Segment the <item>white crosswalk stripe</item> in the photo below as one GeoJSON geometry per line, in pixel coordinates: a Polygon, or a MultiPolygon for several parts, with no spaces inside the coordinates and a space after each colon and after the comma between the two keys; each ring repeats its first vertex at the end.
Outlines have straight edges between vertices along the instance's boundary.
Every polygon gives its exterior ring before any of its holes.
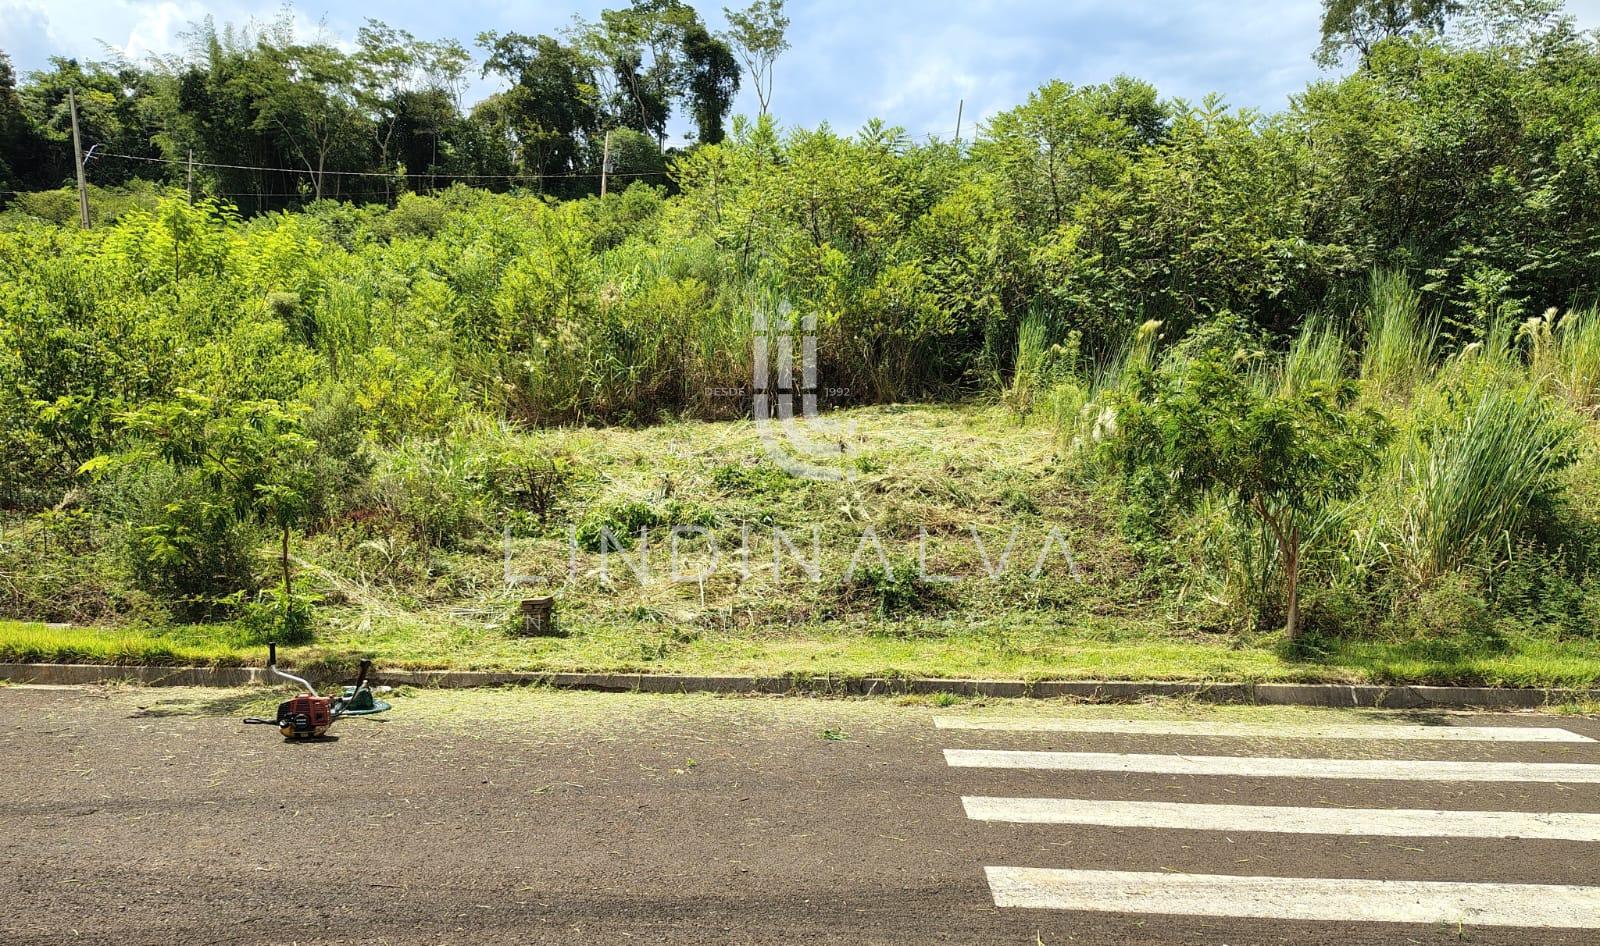
{"type": "Polygon", "coordinates": [[[966,797],[962,799],[967,816],[973,820],[1019,823],[1087,825],[1117,827],[1356,836],[1501,838],[1600,842],[1600,814],[1574,813],[1322,808],[1091,800],[1087,799],[966,797]]]}
{"type": "Polygon", "coordinates": [[[1551,727],[1436,726],[1384,724],[1327,724],[1275,725],[1222,721],[1091,719],[1050,719],[935,717],[936,728],[948,730],[1059,733],[1089,733],[1247,738],[1398,740],[1430,741],[1591,743],[1594,739],[1568,730],[1551,727]]]}
{"type": "MultiPolygon", "coordinates": [[[[1600,930],[1600,886],[1500,883],[1491,878],[1472,882],[1251,876],[1117,871],[1074,867],[989,866],[984,869],[997,907],[1332,922],[1378,922],[1600,930]]],[[[974,821],[1019,824],[1096,826],[1132,829],[1304,835],[1600,842],[1600,813],[1316,807],[971,795],[961,798],[967,816],[974,821]]],[[[1308,758],[951,748],[943,751],[951,768],[1295,779],[1488,783],[1600,784],[1600,763],[1572,762],[1308,758]]],[[[1167,737],[1340,739],[1566,745],[1596,741],[1571,730],[1542,726],[1518,727],[1318,724],[1276,728],[1238,722],[1081,719],[975,719],[938,716],[935,726],[945,731],[1135,735],[1167,737]]]]}
{"type": "Polygon", "coordinates": [[[1343,922],[1380,922],[1579,929],[1600,928],[1600,888],[1583,886],[1293,878],[998,867],[988,867],[986,873],[996,905],[1002,907],[1343,922]]]}
{"type": "Polygon", "coordinates": [[[1206,775],[1268,777],[1301,777],[1327,779],[1519,782],[1600,784],[1600,765],[1571,763],[1540,763],[1366,759],[1287,758],[1236,756],[1188,756],[1149,754],[997,750],[944,750],[949,766],[968,767],[1118,772],[1181,775],[1206,775]]]}

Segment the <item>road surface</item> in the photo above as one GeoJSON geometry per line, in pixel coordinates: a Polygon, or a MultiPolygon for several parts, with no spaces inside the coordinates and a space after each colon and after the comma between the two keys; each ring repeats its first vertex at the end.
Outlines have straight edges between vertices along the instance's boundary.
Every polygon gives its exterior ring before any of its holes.
{"type": "Polygon", "coordinates": [[[0,942],[155,944],[467,943],[1012,944],[1600,944],[1600,720],[1570,716],[1098,709],[1014,703],[940,708],[883,701],[760,700],[539,693],[422,694],[400,698],[390,720],[341,722],[337,742],[285,745],[270,728],[239,725],[257,692],[7,688],[0,702],[0,942]]]}

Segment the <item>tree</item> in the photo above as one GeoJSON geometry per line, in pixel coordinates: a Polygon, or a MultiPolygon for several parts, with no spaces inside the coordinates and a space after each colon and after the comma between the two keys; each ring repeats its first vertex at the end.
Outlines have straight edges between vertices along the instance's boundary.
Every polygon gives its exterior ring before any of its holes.
{"type": "Polygon", "coordinates": [[[779,56],[789,48],[786,32],[790,22],[783,12],[783,0],[754,0],[750,7],[737,11],[725,7],[723,13],[731,26],[723,36],[738,55],[750,74],[762,116],[767,113],[771,102],[774,64],[779,56]]]}
{"type": "Polygon", "coordinates": [[[697,141],[714,145],[725,137],[724,119],[739,88],[740,76],[739,66],[727,44],[710,33],[702,24],[695,22],[684,31],[683,50],[688,79],[688,96],[697,131],[697,141]]]}
{"type": "Polygon", "coordinates": [[[0,190],[18,189],[19,181],[15,170],[28,160],[33,149],[33,129],[22,108],[22,103],[15,86],[15,74],[9,57],[0,50],[0,190]]]}
{"type": "MultiPolygon", "coordinates": [[[[314,199],[347,194],[346,186],[359,198],[368,182],[343,174],[375,170],[372,122],[363,107],[356,58],[327,41],[297,41],[291,16],[283,16],[261,29],[218,28],[207,18],[187,33],[191,47],[186,54],[157,60],[163,81],[155,94],[163,128],[158,140],[169,158],[181,162],[192,152],[197,162],[216,166],[209,171],[224,193],[253,197],[256,211],[284,205],[302,196],[314,199]]],[[[381,191],[385,184],[373,184],[370,190],[381,191]]]]}
{"type": "Polygon", "coordinates": [[[1600,176],[1586,124],[1600,106],[1600,62],[1591,39],[1558,31],[1545,35],[1530,49],[1457,49],[1452,44],[1390,43],[1377,50],[1365,68],[1337,82],[1318,83],[1296,100],[1292,115],[1295,136],[1308,143],[1316,172],[1304,179],[1311,244],[1347,248],[1352,257],[1342,266],[1355,284],[1374,268],[1403,269],[1415,275],[1426,306],[1441,308],[1446,335],[1470,340],[1487,328],[1479,301],[1482,288],[1498,284],[1497,294],[1536,313],[1570,299],[1591,299],[1600,269],[1593,249],[1600,236],[1600,176]]]}
{"type": "Polygon", "coordinates": [[[1032,234],[1044,234],[1063,225],[1082,193],[1092,188],[1113,186],[1127,171],[1140,149],[1157,141],[1167,130],[1171,115],[1152,86],[1121,75],[1108,84],[1078,88],[1056,80],[1031,93],[1026,103],[1001,113],[988,122],[974,152],[982,165],[1001,176],[1018,217],[1032,234]]]}
{"type": "Polygon", "coordinates": [[[1293,642],[1301,632],[1300,579],[1308,530],[1333,501],[1354,494],[1388,432],[1376,413],[1354,407],[1355,388],[1349,379],[1278,385],[1265,381],[1247,334],[1225,318],[1196,332],[1157,369],[1141,369],[1130,394],[1116,402],[1118,441],[1115,446],[1136,503],[1189,505],[1205,493],[1225,495],[1236,510],[1259,521],[1272,535],[1282,576],[1286,636],[1293,642]]]}
{"type": "Polygon", "coordinates": [[[277,135],[307,172],[315,200],[325,197],[330,160],[339,152],[349,150],[351,143],[365,137],[365,120],[357,104],[356,65],[352,58],[334,46],[320,43],[279,45],[263,43],[259,49],[259,58],[256,129],[277,135]]]}
{"type": "Polygon", "coordinates": [[[618,125],[648,134],[663,144],[672,104],[682,83],[681,35],[685,24],[698,20],[693,10],[677,0],[633,0],[628,8],[603,10],[597,24],[578,23],[574,35],[578,45],[591,57],[596,72],[610,76],[611,94],[598,104],[608,112],[606,126],[618,125]]]}
{"type": "Polygon", "coordinates": [[[408,139],[414,135],[426,135],[432,138],[433,150],[429,161],[419,164],[401,161],[408,168],[431,167],[437,163],[437,140],[453,122],[457,112],[456,100],[470,56],[464,48],[452,39],[436,42],[419,41],[410,33],[370,19],[358,32],[354,63],[359,105],[367,112],[377,152],[377,167],[385,172],[395,168],[395,158],[417,154],[416,144],[408,139]]]}
{"type": "Polygon", "coordinates": [[[629,7],[602,11],[598,23],[577,22],[570,34],[574,45],[583,51],[602,86],[597,97],[605,128],[627,127],[654,137],[663,148],[674,105],[686,108],[693,117],[700,142],[712,143],[724,137],[723,123],[739,85],[738,64],[727,42],[709,32],[694,9],[679,0],[631,0],[629,7]]]}
{"type": "Polygon", "coordinates": [[[531,37],[516,33],[501,35],[489,31],[478,36],[478,45],[489,53],[483,71],[501,73],[513,83],[512,88],[489,98],[474,110],[474,119],[501,128],[514,144],[523,165],[536,174],[557,176],[578,173],[586,143],[596,135],[601,124],[592,94],[595,84],[592,66],[578,50],[547,35],[531,37]]]}
{"type": "Polygon", "coordinates": [[[1564,0],[1477,0],[1467,4],[1452,27],[1453,36],[1448,38],[1454,45],[1467,48],[1520,47],[1531,46],[1537,38],[1548,35],[1571,25],[1571,18],[1563,14],[1564,0]]]}
{"type": "Polygon", "coordinates": [[[1321,33],[1322,40],[1316,54],[1317,61],[1325,66],[1337,66],[1352,50],[1357,53],[1364,64],[1376,46],[1383,40],[1421,32],[1442,30],[1450,16],[1462,9],[1460,0],[1324,0],[1321,33]]]}
{"type": "MultiPolygon", "coordinates": [[[[101,473],[163,461],[198,478],[212,498],[201,506],[242,519],[253,519],[273,528],[278,538],[281,628],[290,640],[304,635],[306,612],[295,603],[292,579],[291,534],[309,509],[308,495],[314,484],[313,458],[318,445],[302,432],[306,406],[268,400],[230,402],[180,388],[170,400],[154,402],[124,415],[123,423],[134,441],[120,453],[97,457],[80,468],[82,473],[101,473]]],[[[177,565],[194,552],[186,515],[190,510],[172,509],[170,519],[145,529],[141,539],[177,565]]]]}
{"type": "MultiPolygon", "coordinates": [[[[148,107],[154,79],[151,74],[127,62],[100,63],[53,57],[47,70],[31,73],[19,93],[22,107],[36,129],[33,160],[12,167],[27,188],[56,188],[74,180],[69,91],[74,93],[84,148],[141,159],[160,157],[152,140],[159,133],[159,124],[148,107]]],[[[163,165],[139,160],[109,159],[92,164],[92,181],[102,185],[124,183],[135,178],[162,179],[167,170],[163,165]]]]}

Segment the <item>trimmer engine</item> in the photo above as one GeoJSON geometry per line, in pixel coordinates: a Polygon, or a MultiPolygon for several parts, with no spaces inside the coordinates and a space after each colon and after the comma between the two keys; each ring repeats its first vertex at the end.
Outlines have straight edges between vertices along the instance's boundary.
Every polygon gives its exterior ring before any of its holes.
{"type": "Polygon", "coordinates": [[[333,722],[332,699],[327,697],[301,695],[282,703],[278,706],[276,722],[285,738],[316,738],[324,735],[333,722]]]}

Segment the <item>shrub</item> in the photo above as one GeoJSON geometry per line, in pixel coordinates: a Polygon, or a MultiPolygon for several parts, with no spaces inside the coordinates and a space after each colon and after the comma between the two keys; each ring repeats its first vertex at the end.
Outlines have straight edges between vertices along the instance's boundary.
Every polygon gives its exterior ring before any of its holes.
{"type": "Polygon", "coordinates": [[[1436,580],[1420,594],[1413,606],[1407,608],[1400,624],[1409,635],[1426,640],[1453,641],[1477,650],[1485,645],[1494,646],[1501,640],[1495,625],[1494,613],[1478,582],[1471,575],[1456,573],[1436,580]]]}
{"type": "Polygon", "coordinates": [[[120,551],[135,587],[154,596],[182,620],[204,620],[230,613],[240,592],[255,586],[255,549],[262,533],[235,509],[230,497],[218,494],[195,469],[186,470],[160,462],[131,469],[105,484],[101,492],[112,504],[113,515],[121,522],[120,551]]]}
{"type": "Polygon", "coordinates": [[[775,464],[763,462],[755,465],[741,464],[727,464],[715,468],[711,475],[712,484],[719,490],[732,494],[759,497],[777,497],[798,486],[800,481],[786,470],[775,464]]]}
{"type": "Polygon", "coordinates": [[[408,441],[379,455],[362,504],[381,521],[401,528],[424,548],[455,547],[472,535],[488,537],[494,526],[483,499],[481,466],[460,443],[408,441]]]}
{"type": "Polygon", "coordinates": [[[236,622],[244,637],[243,643],[254,645],[274,643],[290,646],[308,644],[314,639],[315,607],[311,600],[302,593],[285,598],[278,589],[268,589],[256,600],[243,606],[236,622]]]}
{"type": "Polygon", "coordinates": [[[1226,497],[1238,513],[1256,519],[1271,537],[1283,583],[1286,634],[1293,640],[1299,629],[1299,576],[1305,542],[1316,535],[1314,525],[1334,501],[1354,494],[1388,432],[1380,416],[1353,406],[1354,387],[1345,380],[1295,391],[1265,390],[1250,375],[1252,361],[1259,357],[1236,326],[1223,319],[1196,332],[1169,355],[1158,371],[1143,373],[1130,394],[1118,395],[1120,435],[1110,448],[1119,460],[1137,507],[1143,505],[1188,507],[1211,491],[1226,497]]]}
{"type": "Polygon", "coordinates": [[[576,541],[580,548],[593,552],[600,552],[608,541],[614,540],[618,546],[628,549],[642,530],[666,524],[680,525],[688,523],[671,522],[649,503],[637,501],[622,501],[600,505],[587,510],[578,523],[575,532],[576,541]]]}
{"type": "Polygon", "coordinates": [[[346,389],[336,386],[321,396],[304,421],[304,433],[317,445],[308,460],[307,481],[305,496],[310,515],[321,521],[332,519],[355,502],[364,489],[373,469],[373,458],[364,435],[358,408],[346,389]]]}
{"type": "Polygon", "coordinates": [[[924,613],[936,611],[948,604],[948,598],[939,585],[926,579],[915,559],[896,557],[887,563],[872,561],[859,567],[841,580],[837,596],[846,606],[864,601],[870,602],[879,618],[893,618],[915,613],[924,613]]]}
{"type": "Polygon", "coordinates": [[[532,515],[541,523],[548,522],[560,502],[565,498],[573,476],[572,463],[567,457],[547,455],[537,445],[527,444],[493,453],[487,459],[485,486],[493,501],[506,511],[532,515]]]}
{"type": "Polygon", "coordinates": [[[363,427],[383,443],[393,444],[407,437],[429,437],[441,433],[459,413],[461,396],[448,370],[427,356],[400,352],[385,346],[377,346],[354,359],[347,383],[353,388],[353,400],[360,411],[363,427]]]}

